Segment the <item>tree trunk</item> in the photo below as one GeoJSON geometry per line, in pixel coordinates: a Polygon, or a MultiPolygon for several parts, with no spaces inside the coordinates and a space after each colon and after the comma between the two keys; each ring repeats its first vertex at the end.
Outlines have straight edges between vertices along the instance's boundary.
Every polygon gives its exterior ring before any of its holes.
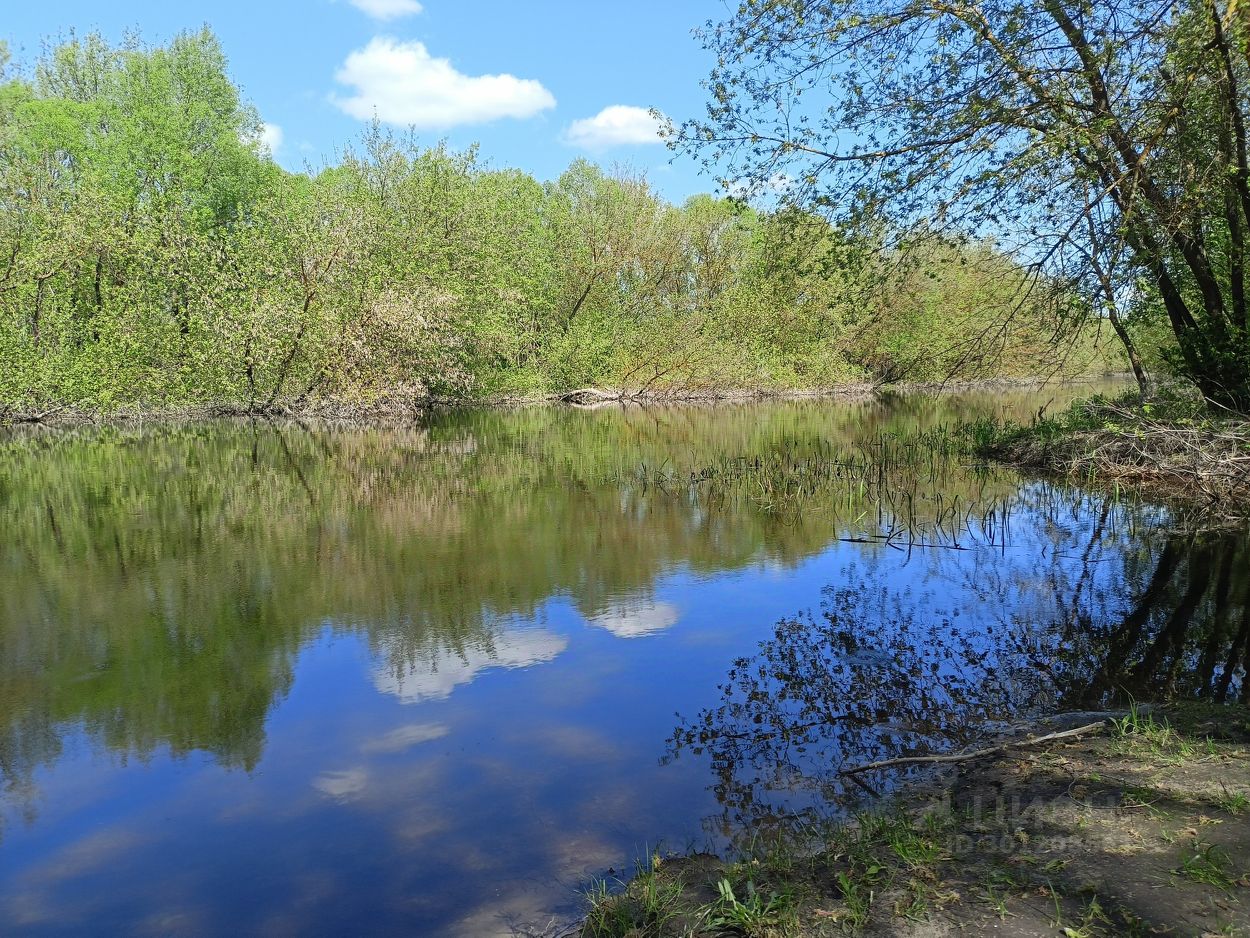
{"type": "Polygon", "coordinates": [[[1108,303],[1108,318],[1117,336],[1124,347],[1139,389],[1140,396],[1143,401],[1148,397],[1148,378],[1138,350],[1135,343],[1123,323],[1118,313],[1115,303],[1108,303]]]}

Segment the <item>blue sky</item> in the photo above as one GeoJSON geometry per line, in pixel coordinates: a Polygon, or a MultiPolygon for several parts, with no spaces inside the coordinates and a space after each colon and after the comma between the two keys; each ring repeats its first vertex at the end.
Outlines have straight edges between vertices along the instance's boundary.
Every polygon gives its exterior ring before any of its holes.
{"type": "Polygon", "coordinates": [[[723,0],[526,0],[222,0],[206,3],[159,0],[57,0],[51,3],[15,3],[6,11],[0,30],[19,62],[29,63],[38,55],[43,41],[72,28],[81,32],[97,29],[113,41],[135,28],[149,44],[165,41],[180,31],[209,24],[221,39],[236,81],[270,127],[276,159],[291,170],[320,163],[353,138],[376,109],[382,119],[400,128],[415,123],[423,140],[447,139],[454,148],[480,142],[482,156],[494,166],[517,166],[543,179],[554,178],[578,155],[643,170],[660,191],[675,201],[715,186],[688,157],[673,162],[665,146],[652,142],[653,126],[643,111],[654,106],[677,120],[702,113],[704,97],[699,84],[713,64],[690,31],[709,19],[722,19],[728,11],[723,0]]]}

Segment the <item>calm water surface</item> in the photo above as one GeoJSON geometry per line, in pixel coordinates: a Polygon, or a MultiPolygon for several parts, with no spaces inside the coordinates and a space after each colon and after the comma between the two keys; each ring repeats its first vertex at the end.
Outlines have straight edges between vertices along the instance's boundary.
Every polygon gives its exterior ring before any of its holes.
{"type": "Polygon", "coordinates": [[[846,804],[832,774],[840,764],[966,741],[982,722],[1040,710],[1093,706],[1123,692],[1244,697],[1250,555],[1245,532],[1198,533],[1158,506],[962,465],[931,431],[980,414],[1030,415],[1089,389],[1049,391],[689,408],[461,412],[402,429],[330,429],[255,423],[15,434],[0,440],[0,929],[5,934],[495,934],[576,911],[578,887],[656,846],[724,848],[743,827],[846,804]]]}

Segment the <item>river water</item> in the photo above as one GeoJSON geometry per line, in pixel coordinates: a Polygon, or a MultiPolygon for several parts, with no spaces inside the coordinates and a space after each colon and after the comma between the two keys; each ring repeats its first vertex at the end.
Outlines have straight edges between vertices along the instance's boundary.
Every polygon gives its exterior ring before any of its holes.
{"type": "Polygon", "coordinates": [[[949,427],[984,414],[1027,419],[1091,389],[1063,389],[689,407],[459,411],[403,428],[331,428],[259,421],[10,433],[0,447],[0,934],[320,934],[491,935],[577,913],[579,890],[656,849],[723,848],[742,833],[806,811],[844,811],[854,796],[836,783],[838,766],[969,742],[987,721],[1153,694],[1231,699],[1245,695],[1250,545],[1244,530],[1212,531],[1119,492],[1026,479],[1006,470],[972,466],[950,446],[949,427]]]}

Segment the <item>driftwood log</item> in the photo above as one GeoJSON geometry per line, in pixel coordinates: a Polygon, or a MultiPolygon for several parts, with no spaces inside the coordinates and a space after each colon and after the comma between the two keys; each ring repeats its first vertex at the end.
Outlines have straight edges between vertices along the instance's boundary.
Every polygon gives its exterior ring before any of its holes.
{"type": "Polygon", "coordinates": [[[1097,722],[1062,731],[1010,741],[986,748],[963,753],[941,754],[905,757],[883,760],[841,770],[838,777],[852,777],[869,771],[913,765],[930,764],[946,764],[967,761],[999,753],[1010,749],[1034,746],[1044,743],[1087,735],[1100,731],[1107,725],[1105,719],[1097,722]]]}
{"type": "Polygon", "coordinates": [[[623,392],[607,390],[591,387],[568,391],[558,396],[558,400],[565,403],[581,406],[591,406],[605,402],[623,400],[626,396],[623,392]]]}

